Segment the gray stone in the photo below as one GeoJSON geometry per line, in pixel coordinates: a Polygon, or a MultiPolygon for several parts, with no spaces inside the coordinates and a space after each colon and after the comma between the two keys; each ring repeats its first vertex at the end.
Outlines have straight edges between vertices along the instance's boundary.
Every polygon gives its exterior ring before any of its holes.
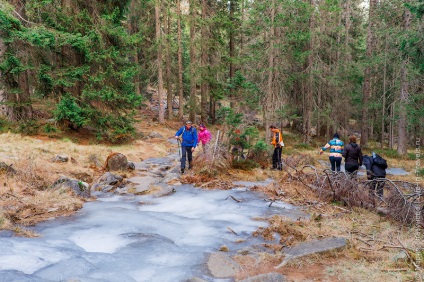
{"type": "Polygon", "coordinates": [[[288,281],[284,275],[277,273],[268,273],[266,274],[262,274],[239,281],[242,282],[284,282],[288,281]]]}
{"type": "Polygon", "coordinates": [[[210,255],[207,264],[210,272],[214,277],[219,278],[227,278],[235,276],[237,272],[241,269],[239,265],[232,259],[227,255],[222,253],[214,253],[210,255]]]}
{"type": "Polygon", "coordinates": [[[128,166],[128,161],[126,156],[122,154],[118,153],[108,158],[107,163],[107,170],[110,171],[114,171],[127,170],[128,166]]]}
{"type": "Polygon", "coordinates": [[[97,183],[105,185],[114,185],[118,184],[123,181],[123,177],[119,175],[114,174],[110,172],[107,172],[98,179],[97,183]]]}
{"type": "Polygon", "coordinates": [[[130,162],[128,162],[127,165],[127,169],[130,170],[135,170],[135,166],[134,163],[130,162]]]}
{"type": "Polygon", "coordinates": [[[52,162],[67,162],[69,161],[69,157],[65,155],[56,155],[52,160],[52,162]]]}
{"type": "Polygon", "coordinates": [[[403,250],[400,251],[400,252],[395,255],[392,259],[392,261],[396,262],[401,261],[405,261],[409,258],[408,257],[407,253],[403,250]]]}
{"type": "Polygon", "coordinates": [[[194,278],[187,279],[186,282],[207,282],[207,281],[197,277],[192,277],[194,278]]]}
{"type": "Polygon", "coordinates": [[[69,190],[73,191],[76,195],[81,197],[88,198],[90,197],[90,189],[89,184],[84,182],[72,179],[65,177],[61,177],[52,184],[51,188],[54,189],[60,189],[69,190]]]}
{"type": "Polygon", "coordinates": [[[12,168],[12,165],[8,165],[4,162],[0,162],[0,172],[7,172],[5,173],[11,175],[16,174],[16,170],[12,168]]]}
{"type": "Polygon", "coordinates": [[[155,187],[160,187],[160,190],[157,190],[154,194],[155,197],[163,197],[168,196],[176,192],[176,191],[173,187],[169,186],[168,186],[159,185],[155,187]]]}
{"type": "Polygon", "coordinates": [[[149,136],[151,138],[163,138],[163,136],[157,132],[154,131],[150,133],[149,136]]]}
{"type": "Polygon", "coordinates": [[[279,268],[287,264],[289,261],[312,254],[316,254],[340,249],[346,247],[346,238],[335,237],[333,238],[327,238],[320,240],[315,240],[308,242],[302,243],[298,245],[291,248],[284,248],[283,253],[285,254],[285,258],[281,264],[275,268],[279,268]]]}

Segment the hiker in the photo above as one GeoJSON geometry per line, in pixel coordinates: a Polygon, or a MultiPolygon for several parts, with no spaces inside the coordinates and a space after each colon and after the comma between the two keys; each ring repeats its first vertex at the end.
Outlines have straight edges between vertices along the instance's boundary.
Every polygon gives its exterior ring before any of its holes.
{"type": "Polygon", "coordinates": [[[209,132],[204,124],[200,124],[199,128],[199,132],[198,137],[199,142],[201,142],[202,146],[203,152],[206,153],[206,150],[208,146],[208,144],[211,140],[211,133],[209,132]]]}
{"type": "Polygon", "coordinates": [[[269,128],[271,129],[272,135],[272,139],[271,144],[274,145],[274,150],[273,154],[272,159],[273,164],[272,169],[275,169],[282,170],[282,163],[281,159],[282,151],[282,147],[284,147],[284,144],[282,135],[280,131],[276,126],[272,125],[269,128]]]}
{"type": "Polygon", "coordinates": [[[321,148],[319,154],[321,154],[330,147],[330,154],[329,158],[331,165],[331,169],[334,173],[335,171],[339,172],[342,159],[342,155],[344,144],[339,138],[339,134],[337,132],[333,135],[333,139],[328,142],[325,146],[321,148]]]}
{"type": "Polygon", "coordinates": [[[365,165],[367,172],[367,180],[373,180],[371,183],[371,189],[375,194],[381,198],[383,197],[383,193],[385,182],[380,179],[385,179],[386,175],[387,164],[386,160],[374,152],[372,152],[372,156],[363,155],[363,164],[365,165]]]}
{"type": "Polygon", "coordinates": [[[362,151],[360,147],[356,142],[356,137],[355,135],[351,135],[350,137],[349,135],[349,144],[345,146],[342,155],[345,159],[345,171],[350,173],[353,174],[353,173],[358,171],[359,167],[362,166],[363,157],[362,155],[362,151]]]}
{"type": "Polygon", "coordinates": [[[189,166],[188,168],[191,169],[192,167],[192,153],[195,149],[197,145],[198,139],[197,133],[196,129],[192,126],[192,122],[191,121],[187,121],[185,126],[182,127],[177,131],[175,135],[175,139],[179,139],[179,136],[183,137],[182,138],[181,147],[182,151],[181,162],[181,173],[184,173],[185,169],[186,160],[186,156],[188,158],[189,166]]]}

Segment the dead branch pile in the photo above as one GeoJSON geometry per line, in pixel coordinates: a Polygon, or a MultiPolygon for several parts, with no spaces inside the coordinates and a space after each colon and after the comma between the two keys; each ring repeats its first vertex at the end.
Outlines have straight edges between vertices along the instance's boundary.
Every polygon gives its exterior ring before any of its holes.
{"type": "Polygon", "coordinates": [[[424,207],[424,189],[419,184],[402,181],[393,181],[386,179],[365,180],[355,174],[353,175],[342,172],[334,173],[328,169],[320,171],[313,166],[309,165],[304,165],[296,167],[289,164],[296,162],[292,160],[287,160],[285,170],[289,176],[289,180],[293,180],[298,181],[316,192],[321,199],[328,201],[336,201],[341,202],[350,207],[362,207],[386,214],[394,219],[403,223],[417,226],[424,227],[424,219],[423,215],[424,207]],[[384,187],[384,192],[382,197],[377,194],[377,187],[384,187]]]}

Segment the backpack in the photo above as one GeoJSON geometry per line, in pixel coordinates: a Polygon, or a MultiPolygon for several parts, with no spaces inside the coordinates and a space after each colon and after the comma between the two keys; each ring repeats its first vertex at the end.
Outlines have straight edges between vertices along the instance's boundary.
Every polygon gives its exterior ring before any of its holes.
{"type": "Polygon", "coordinates": [[[387,162],[386,160],[379,155],[377,154],[375,154],[375,157],[373,159],[373,164],[374,164],[383,169],[386,169],[388,167],[387,162]]]}

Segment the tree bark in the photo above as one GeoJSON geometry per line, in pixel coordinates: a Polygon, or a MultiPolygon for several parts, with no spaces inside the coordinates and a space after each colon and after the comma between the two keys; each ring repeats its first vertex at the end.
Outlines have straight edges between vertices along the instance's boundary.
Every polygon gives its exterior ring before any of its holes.
{"type": "MultiPolygon", "coordinates": [[[[398,154],[402,156],[406,155],[407,151],[407,145],[408,141],[407,132],[407,107],[409,95],[408,90],[409,92],[408,69],[409,59],[407,55],[405,55],[402,61],[401,72],[401,87],[399,100],[400,100],[399,110],[398,133],[398,145],[397,150],[398,154]]],[[[406,7],[404,15],[404,26],[405,34],[408,30],[410,25],[411,18],[411,14],[410,10],[406,7]]]]}
{"type": "MultiPolygon", "coordinates": [[[[229,15],[230,19],[229,40],[229,77],[230,81],[232,81],[235,75],[235,68],[234,64],[235,54],[235,41],[234,36],[235,32],[234,31],[235,27],[234,16],[235,3],[233,2],[236,0],[230,0],[229,3],[229,15]]],[[[230,91],[230,107],[234,109],[235,105],[235,92],[233,88],[231,88],[230,91]]]]}
{"type": "Polygon", "coordinates": [[[308,78],[306,84],[306,92],[304,95],[303,122],[303,127],[304,143],[310,143],[311,131],[312,108],[313,100],[313,63],[314,65],[313,56],[314,39],[315,17],[315,0],[310,0],[311,10],[311,15],[309,23],[310,36],[309,45],[309,52],[307,60],[306,69],[307,74],[308,72],[308,78]]]}
{"type": "Polygon", "coordinates": [[[172,119],[173,113],[173,95],[171,87],[171,44],[170,40],[171,30],[171,14],[169,10],[170,10],[169,3],[167,3],[167,7],[166,18],[167,16],[166,33],[167,38],[166,41],[166,79],[167,97],[168,119],[172,119]]]}
{"type": "Polygon", "coordinates": [[[189,4],[190,30],[190,49],[189,53],[190,59],[190,100],[189,104],[190,108],[189,117],[192,122],[195,122],[196,112],[196,66],[195,68],[196,63],[195,40],[195,16],[196,18],[195,11],[196,11],[194,6],[196,1],[191,0],[189,4]]]}
{"type": "Polygon", "coordinates": [[[207,75],[207,70],[208,52],[207,54],[208,46],[208,39],[206,19],[207,19],[207,0],[202,0],[202,20],[201,35],[202,39],[201,50],[201,62],[202,70],[201,93],[201,121],[206,123],[208,118],[207,115],[208,111],[207,106],[208,90],[207,83],[205,79],[207,75]]]}
{"type": "MultiPolygon", "coordinates": [[[[4,77],[0,71],[0,116],[7,116],[7,107],[5,103],[7,102],[6,91],[5,86],[4,77]]],[[[0,36],[0,61],[3,61],[3,57],[6,51],[6,46],[3,39],[0,36]]]]}
{"type": "Polygon", "coordinates": [[[183,108],[184,104],[183,97],[183,73],[182,52],[182,46],[181,25],[181,4],[180,0],[177,0],[177,33],[178,49],[177,53],[178,61],[178,74],[177,89],[179,101],[179,107],[178,116],[181,120],[183,117],[183,108]]]}
{"type": "MultiPolygon", "coordinates": [[[[361,133],[361,137],[360,142],[362,147],[366,147],[368,141],[369,135],[369,130],[370,124],[369,126],[368,106],[369,100],[371,96],[371,66],[366,66],[364,73],[363,93],[362,102],[362,110],[361,133]]],[[[366,59],[367,63],[371,61],[373,50],[373,21],[374,7],[377,0],[370,0],[369,9],[369,15],[367,33],[366,59]]]]}
{"type": "Polygon", "coordinates": [[[158,82],[158,94],[157,92],[158,100],[159,112],[159,116],[158,120],[160,124],[164,124],[164,113],[163,92],[163,88],[162,65],[162,48],[160,24],[160,8],[161,0],[157,0],[155,4],[155,23],[156,31],[157,53],[157,60],[158,82]]]}

